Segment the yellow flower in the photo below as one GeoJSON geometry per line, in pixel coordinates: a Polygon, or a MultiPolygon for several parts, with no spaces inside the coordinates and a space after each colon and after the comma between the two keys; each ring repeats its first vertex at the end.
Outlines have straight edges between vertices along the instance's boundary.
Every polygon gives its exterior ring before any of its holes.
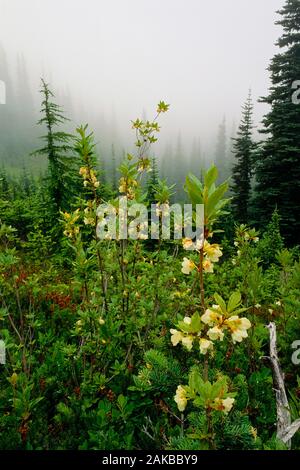
{"type": "Polygon", "coordinates": [[[212,408],[218,411],[223,411],[226,415],[232,409],[235,399],[230,397],[223,399],[216,397],[212,404],[212,408]]]}
{"type": "Polygon", "coordinates": [[[182,241],[183,248],[186,250],[195,250],[200,251],[203,245],[203,240],[201,239],[196,240],[196,242],[193,242],[192,239],[188,238],[184,238],[182,241]]]}
{"type": "Polygon", "coordinates": [[[203,261],[203,266],[204,272],[211,273],[213,273],[213,263],[208,259],[207,259],[203,261]]]}
{"type": "Polygon", "coordinates": [[[88,169],[85,167],[81,167],[79,171],[79,173],[80,175],[85,177],[87,175],[88,169]]]}
{"type": "Polygon", "coordinates": [[[185,323],[189,325],[191,324],[191,318],[189,317],[184,317],[184,321],[183,319],[184,323],[185,323]]]}
{"type": "Polygon", "coordinates": [[[184,258],[182,264],[182,270],[181,268],[182,273],[187,274],[187,275],[196,267],[195,263],[191,261],[187,258],[184,258]]]}
{"type": "Polygon", "coordinates": [[[126,195],[128,199],[133,200],[135,197],[135,192],[132,188],[128,188],[126,195]]]}
{"type": "Polygon", "coordinates": [[[123,182],[123,184],[120,184],[119,187],[119,192],[121,193],[125,193],[126,191],[126,186],[123,182]]]}
{"type": "Polygon", "coordinates": [[[209,350],[213,348],[213,344],[212,341],[208,340],[204,338],[200,338],[200,353],[206,355],[208,351],[209,350]]]}
{"type": "Polygon", "coordinates": [[[217,326],[214,327],[208,330],[207,334],[209,338],[213,341],[218,340],[223,341],[224,335],[224,334],[221,328],[217,326]]]}
{"type": "MultiPolygon", "coordinates": [[[[207,309],[203,315],[201,317],[202,322],[210,326],[212,326],[216,323],[220,322],[222,319],[222,315],[216,311],[215,311],[208,309],[207,309]]],[[[217,305],[213,305],[213,308],[220,311],[221,313],[220,307],[217,305]]]]}
{"type": "Polygon", "coordinates": [[[222,400],[222,402],[224,409],[224,413],[229,413],[233,406],[235,399],[233,398],[228,397],[228,398],[222,400]]]}
{"type": "Polygon", "coordinates": [[[183,412],[185,409],[187,405],[186,390],[180,385],[177,387],[176,394],[174,397],[174,399],[177,404],[179,411],[183,412]]]}
{"type": "Polygon", "coordinates": [[[71,214],[67,213],[69,212],[64,212],[63,215],[65,219],[65,220],[69,220],[71,218],[71,214]]]}
{"type": "Polygon", "coordinates": [[[98,320],[100,325],[101,325],[105,324],[105,320],[101,317],[99,317],[98,320]]]}
{"type": "Polygon", "coordinates": [[[171,337],[171,341],[173,345],[173,346],[177,346],[181,341],[183,337],[183,334],[179,331],[175,329],[170,329],[171,337]]]}
{"type": "Polygon", "coordinates": [[[184,238],[182,241],[183,248],[186,250],[190,250],[194,249],[194,244],[192,240],[193,239],[188,238],[184,238]]]}
{"type": "Polygon", "coordinates": [[[217,244],[211,244],[205,240],[204,243],[204,252],[209,260],[212,262],[218,262],[220,257],[222,256],[222,252],[219,245],[217,244]]]}
{"type": "Polygon", "coordinates": [[[95,220],[91,217],[84,217],[84,224],[87,225],[95,225],[95,220]]]}
{"type": "Polygon", "coordinates": [[[233,342],[236,343],[236,342],[240,342],[245,338],[248,336],[247,329],[248,329],[252,326],[251,325],[250,321],[246,318],[239,318],[239,317],[235,315],[226,320],[225,322],[228,327],[231,331],[232,337],[233,342]]]}
{"type": "Polygon", "coordinates": [[[182,345],[188,349],[190,351],[192,349],[193,345],[193,338],[194,340],[193,336],[187,335],[189,336],[183,336],[182,340],[180,341],[182,341],[182,345]]]}

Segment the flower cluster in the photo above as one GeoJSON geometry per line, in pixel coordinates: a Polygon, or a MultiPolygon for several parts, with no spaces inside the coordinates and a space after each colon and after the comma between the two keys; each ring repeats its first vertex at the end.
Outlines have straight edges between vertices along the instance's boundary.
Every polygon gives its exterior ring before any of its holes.
{"type": "Polygon", "coordinates": [[[240,318],[239,314],[246,310],[245,308],[240,308],[241,300],[240,293],[236,292],[230,298],[227,305],[219,295],[215,293],[215,298],[220,302],[205,310],[207,311],[201,316],[196,312],[191,318],[186,316],[183,320],[178,323],[178,329],[170,329],[172,345],[176,346],[180,343],[189,351],[192,349],[195,342],[199,344],[200,353],[204,355],[213,350],[214,341],[223,341],[225,333],[229,333],[234,344],[242,342],[248,335],[247,331],[251,326],[250,322],[246,317],[240,318]]]}
{"type": "Polygon", "coordinates": [[[78,235],[79,231],[79,227],[75,225],[77,221],[80,217],[80,209],[76,209],[73,213],[64,212],[60,212],[63,217],[65,224],[65,229],[63,233],[63,234],[69,238],[75,238],[77,234],[78,235]]]}
{"type": "Polygon", "coordinates": [[[222,311],[221,307],[218,305],[213,305],[211,309],[207,309],[205,313],[201,318],[202,322],[209,326],[210,328],[207,332],[208,337],[213,341],[218,340],[223,341],[225,329],[230,331],[233,343],[240,342],[248,336],[247,330],[251,327],[250,321],[246,318],[241,318],[237,315],[233,315],[226,319],[226,313],[222,311]]]}
{"type": "Polygon", "coordinates": [[[95,206],[95,202],[94,200],[90,200],[87,202],[87,206],[84,210],[84,218],[83,220],[85,225],[89,225],[94,226],[96,225],[95,206]]]}
{"type": "Polygon", "coordinates": [[[236,228],[236,235],[234,243],[234,245],[237,249],[236,258],[235,256],[232,260],[232,264],[234,265],[238,264],[240,257],[241,259],[242,253],[244,256],[247,252],[247,249],[251,243],[258,243],[259,240],[258,233],[255,229],[251,229],[249,228],[244,224],[243,224],[236,228]]]}
{"type": "Polygon", "coordinates": [[[126,195],[129,200],[133,200],[135,198],[136,192],[136,187],[138,186],[138,182],[134,179],[129,177],[121,177],[119,181],[119,192],[126,195]]]}
{"type": "Polygon", "coordinates": [[[79,174],[83,177],[84,181],[84,186],[86,187],[90,186],[91,188],[96,189],[99,187],[100,183],[97,179],[96,176],[95,172],[94,170],[87,167],[81,167],[79,171],[79,174]]]}
{"type": "Polygon", "coordinates": [[[139,160],[137,164],[137,171],[140,173],[145,172],[143,171],[150,172],[152,171],[151,165],[151,162],[149,158],[145,157],[141,157],[143,158],[139,158],[139,160]]]}
{"type": "MultiPolygon", "coordinates": [[[[214,268],[213,262],[214,263],[218,262],[220,257],[222,256],[222,252],[218,244],[210,244],[206,239],[203,243],[200,239],[194,242],[190,239],[185,238],[183,241],[183,248],[187,250],[195,250],[199,252],[203,247],[204,260],[203,258],[202,268],[204,272],[208,273],[212,273],[214,268]]],[[[189,274],[195,269],[200,270],[201,266],[196,264],[188,258],[184,257],[182,264],[182,269],[181,271],[185,274],[189,274]]]]}

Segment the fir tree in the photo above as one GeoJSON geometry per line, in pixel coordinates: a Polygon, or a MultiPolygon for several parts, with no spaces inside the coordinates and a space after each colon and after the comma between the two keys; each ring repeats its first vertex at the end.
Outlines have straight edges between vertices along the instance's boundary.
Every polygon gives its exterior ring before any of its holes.
{"type": "Polygon", "coordinates": [[[294,91],[292,87],[294,82],[300,79],[300,0],[287,0],[282,10],[278,12],[282,17],[276,22],[283,27],[284,32],[277,44],[281,50],[272,60],[269,68],[272,85],[268,96],[261,100],[271,106],[271,110],[263,119],[264,127],[262,132],[269,135],[259,156],[256,172],[257,185],[255,203],[257,219],[263,225],[277,206],[281,217],[282,234],[289,244],[300,243],[300,205],[295,201],[299,201],[300,183],[300,105],[293,104],[292,95],[294,91]]]}
{"type": "Polygon", "coordinates": [[[4,168],[0,169],[0,200],[4,199],[2,200],[8,199],[9,193],[9,184],[8,179],[5,168],[3,167],[4,168]]]}
{"type": "Polygon", "coordinates": [[[71,143],[73,136],[63,131],[57,130],[58,126],[68,121],[64,115],[61,107],[53,102],[54,95],[50,89],[48,84],[42,79],[42,87],[40,91],[43,97],[41,112],[44,116],[39,120],[38,124],[42,125],[46,125],[47,130],[47,134],[41,137],[45,142],[45,146],[33,152],[33,155],[46,155],[48,159],[48,174],[49,182],[48,186],[49,194],[53,204],[54,213],[58,213],[63,208],[68,207],[67,201],[72,183],[72,169],[74,161],[69,155],[72,148],[71,143]]]}
{"type": "Polygon", "coordinates": [[[156,159],[154,156],[152,159],[152,165],[151,170],[152,170],[148,179],[147,186],[147,199],[150,205],[155,203],[157,202],[155,198],[156,188],[159,178],[158,170],[157,165],[156,159]]]}
{"type": "Polygon", "coordinates": [[[116,158],[114,144],[112,144],[111,149],[111,169],[112,187],[113,191],[116,191],[117,189],[117,173],[116,162],[116,158]]]}
{"type": "Polygon", "coordinates": [[[280,251],[284,249],[284,245],[283,240],[281,236],[280,229],[280,217],[277,209],[275,209],[273,213],[270,221],[266,228],[266,230],[261,239],[258,245],[257,253],[264,267],[267,267],[276,262],[277,256],[280,251]]]}
{"type": "Polygon", "coordinates": [[[233,139],[233,151],[236,161],[233,168],[232,173],[233,184],[231,188],[234,194],[233,203],[233,212],[236,220],[240,223],[248,223],[249,205],[251,186],[251,179],[253,170],[252,153],[256,146],[252,139],[252,134],[253,124],[252,120],[253,106],[251,96],[251,92],[249,92],[248,98],[242,109],[242,119],[237,133],[237,137],[233,139]]]}

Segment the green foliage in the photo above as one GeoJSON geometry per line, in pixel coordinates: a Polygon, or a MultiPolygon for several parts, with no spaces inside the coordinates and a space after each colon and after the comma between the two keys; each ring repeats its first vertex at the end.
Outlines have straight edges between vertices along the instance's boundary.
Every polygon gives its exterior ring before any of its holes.
{"type": "Polygon", "coordinates": [[[67,208],[66,194],[70,191],[70,186],[72,179],[72,170],[71,166],[74,162],[70,157],[72,135],[57,129],[56,128],[68,120],[63,114],[62,108],[51,100],[54,96],[47,83],[42,78],[42,84],[41,93],[43,97],[41,112],[43,116],[37,124],[46,126],[47,134],[41,137],[45,142],[45,146],[35,151],[33,155],[46,155],[48,160],[48,185],[49,195],[53,206],[55,216],[60,209],[67,208]]]}
{"type": "MultiPolygon", "coordinates": [[[[226,259],[221,261],[223,247],[210,241],[216,226],[222,230],[226,204],[227,182],[217,185],[218,171],[214,165],[199,178],[191,174],[187,176],[185,188],[191,203],[204,203],[205,225],[204,240],[184,240],[182,248],[178,240],[159,241],[155,246],[139,240],[99,240],[95,234],[98,221],[97,205],[104,200],[117,205],[118,195],[127,196],[129,208],[134,201],[168,206],[174,187],[161,178],[154,165],[151,190],[143,185],[142,176],[149,170],[150,146],[159,130],[156,118],[152,122],[137,120],[133,123],[138,140],[147,139],[136,146],[136,155],[128,154],[120,165],[120,179],[113,192],[104,184],[98,169],[94,139],[87,126],[78,127],[72,151],[77,155],[76,165],[70,169],[76,197],[62,185],[67,208],[56,215],[62,227],[59,231],[49,215],[50,198],[43,178],[28,178],[24,184],[1,173],[0,228],[0,340],[5,343],[7,361],[0,365],[0,449],[91,449],[178,449],[284,449],[283,444],[275,439],[276,407],[271,370],[262,358],[268,354],[268,331],[264,326],[271,320],[276,322],[278,329],[278,348],[294,419],[299,415],[299,385],[291,359],[291,343],[299,339],[300,285],[299,251],[286,249],[280,236],[278,214],[274,215],[260,241],[255,229],[243,224],[230,227],[235,233],[234,241],[227,237],[226,259]],[[191,244],[195,248],[189,259],[185,258],[191,244]]],[[[57,107],[51,105],[49,121],[52,125],[62,120],[57,107]]],[[[159,117],[169,106],[161,102],[157,110],[159,117]]],[[[299,439],[295,436],[293,446],[299,449],[299,439]]]]}
{"type": "Polygon", "coordinates": [[[237,136],[234,140],[233,150],[236,161],[232,171],[232,176],[233,182],[232,189],[234,196],[232,203],[233,206],[235,219],[240,223],[247,223],[249,219],[249,205],[251,193],[251,180],[253,172],[253,156],[256,146],[252,139],[252,135],[253,125],[252,120],[253,106],[251,98],[251,92],[249,92],[248,99],[243,107],[242,118],[238,131],[237,136]]]}
{"type": "Polygon", "coordinates": [[[300,106],[293,103],[292,96],[294,92],[292,86],[293,82],[299,79],[300,73],[300,64],[299,60],[300,48],[299,38],[300,26],[300,3],[295,0],[287,0],[279,13],[281,17],[276,23],[282,26],[284,31],[277,44],[280,50],[273,58],[269,67],[271,75],[271,82],[270,93],[262,101],[270,106],[270,110],[263,120],[264,128],[262,132],[268,136],[257,156],[255,173],[257,182],[254,199],[255,207],[255,220],[263,228],[277,206],[281,219],[282,234],[289,245],[299,244],[300,222],[300,205],[295,203],[299,189],[300,174],[299,143],[300,117],[300,106]]]}

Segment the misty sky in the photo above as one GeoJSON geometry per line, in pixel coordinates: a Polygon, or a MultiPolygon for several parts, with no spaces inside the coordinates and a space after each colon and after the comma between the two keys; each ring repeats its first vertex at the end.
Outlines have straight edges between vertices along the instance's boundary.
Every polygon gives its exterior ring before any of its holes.
{"type": "MultiPolygon", "coordinates": [[[[234,120],[238,125],[240,117],[240,108],[251,86],[254,100],[266,93],[269,85],[269,75],[266,68],[277,49],[274,44],[281,33],[281,28],[273,23],[278,17],[275,12],[283,6],[285,0],[105,0],[0,0],[0,41],[6,51],[11,67],[15,64],[17,53],[23,53],[26,60],[34,93],[38,99],[39,79],[42,75],[58,90],[69,89],[72,99],[78,110],[83,106],[89,117],[101,112],[109,119],[115,118],[122,136],[131,136],[130,119],[140,116],[144,109],[150,119],[160,98],[171,104],[170,112],[162,118],[162,143],[166,142],[180,131],[183,142],[189,142],[195,137],[200,137],[204,146],[209,147],[214,143],[218,125],[225,113],[229,133],[234,120]]],[[[266,110],[263,104],[255,104],[255,117],[257,124],[266,110]]]]}

